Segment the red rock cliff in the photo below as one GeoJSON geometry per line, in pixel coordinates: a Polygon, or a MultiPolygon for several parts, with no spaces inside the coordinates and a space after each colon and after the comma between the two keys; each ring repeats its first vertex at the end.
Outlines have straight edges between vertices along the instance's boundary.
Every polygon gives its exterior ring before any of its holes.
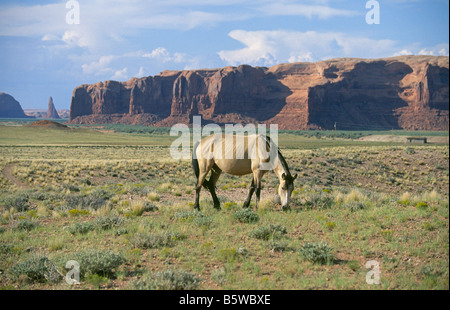
{"type": "Polygon", "coordinates": [[[269,68],[244,65],[217,69],[176,71],[165,71],[156,76],[130,80],[126,82],[111,81],[77,87],[73,92],[70,115],[70,123],[121,123],[169,126],[180,122],[189,123],[193,115],[202,115],[203,119],[219,123],[277,123],[280,129],[332,129],[337,122],[339,129],[400,129],[449,130],[449,58],[430,56],[403,56],[376,60],[358,59],[336,59],[312,63],[282,64],[269,68]]]}

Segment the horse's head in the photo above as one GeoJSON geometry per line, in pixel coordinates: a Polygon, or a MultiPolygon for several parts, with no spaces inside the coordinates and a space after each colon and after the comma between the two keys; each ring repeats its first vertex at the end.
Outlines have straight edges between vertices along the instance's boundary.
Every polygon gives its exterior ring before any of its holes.
{"type": "Polygon", "coordinates": [[[296,173],[293,177],[289,174],[283,173],[281,178],[280,180],[280,184],[278,190],[278,192],[280,197],[282,208],[284,209],[288,207],[289,199],[290,201],[291,194],[294,188],[294,181],[297,177],[296,173]]]}

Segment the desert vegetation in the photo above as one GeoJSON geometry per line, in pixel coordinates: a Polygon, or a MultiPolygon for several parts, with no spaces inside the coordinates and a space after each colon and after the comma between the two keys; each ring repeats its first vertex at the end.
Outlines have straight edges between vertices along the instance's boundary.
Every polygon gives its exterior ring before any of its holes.
{"type": "MultiPolygon", "coordinates": [[[[280,135],[281,149],[292,171],[298,174],[289,210],[282,211],[276,195],[278,180],[273,172],[264,177],[259,210],[242,209],[251,177],[222,176],[217,191],[223,210],[214,210],[211,196],[202,190],[201,211],[193,211],[194,180],[189,161],[170,159],[168,146],[173,139],[161,130],[137,132],[105,133],[84,128],[56,133],[53,141],[51,129],[35,129],[34,139],[18,140],[4,138],[0,139],[0,285],[2,289],[314,289],[449,289],[449,218],[448,199],[449,177],[449,145],[407,145],[399,143],[364,142],[323,136],[311,137],[287,132],[280,135]],[[378,260],[381,270],[381,285],[366,284],[366,261],[378,260]],[[69,285],[64,278],[72,270],[66,267],[68,260],[80,263],[80,285],[69,285]]],[[[25,128],[18,126],[4,129],[11,135],[22,135],[25,128]]]]}

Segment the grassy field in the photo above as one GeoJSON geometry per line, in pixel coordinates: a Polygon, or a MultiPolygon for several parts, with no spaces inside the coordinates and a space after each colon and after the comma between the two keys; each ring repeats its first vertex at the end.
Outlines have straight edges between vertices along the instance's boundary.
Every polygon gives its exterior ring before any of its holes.
{"type": "Polygon", "coordinates": [[[308,135],[284,131],[279,138],[279,145],[292,171],[299,174],[289,211],[282,211],[276,197],[277,177],[271,172],[264,177],[260,209],[255,211],[241,209],[250,183],[250,176],[238,177],[224,175],[219,181],[217,191],[222,204],[221,212],[214,209],[209,194],[202,190],[200,213],[193,210],[195,180],[188,161],[170,158],[169,147],[174,138],[161,130],[116,130],[109,128],[79,128],[64,130],[18,126],[0,126],[0,288],[5,289],[427,289],[449,289],[449,151],[448,144],[408,145],[403,143],[360,141],[327,135],[308,135]],[[367,261],[376,261],[380,268],[380,285],[366,284],[367,261]],[[80,285],[69,285],[63,278],[74,269],[65,263],[76,260],[80,267],[80,285]]]}

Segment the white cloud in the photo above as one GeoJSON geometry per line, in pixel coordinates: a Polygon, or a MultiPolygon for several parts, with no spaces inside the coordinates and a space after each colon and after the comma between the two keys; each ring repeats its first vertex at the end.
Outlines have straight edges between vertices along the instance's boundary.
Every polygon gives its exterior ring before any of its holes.
{"type": "Polygon", "coordinates": [[[89,41],[86,37],[87,36],[83,36],[80,32],[72,30],[67,30],[69,31],[65,31],[62,37],[62,41],[66,43],[67,45],[71,46],[84,47],[88,47],[90,42],[89,41]]]}
{"type": "Polygon", "coordinates": [[[307,52],[307,53],[300,55],[293,55],[289,57],[288,61],[289,63],[300,62],[313,62],[314,60],[313,55],[312,57],[312,52],[307,52]]]}
{"type": "Polygon", "coordinates": [[[129,72],[137,72],[134,77],[143,77],[150,74],[144,70],[144,67],[153,69],[151,74],[155,74],[166,69],[179,69],[184,67],[184,69],[191,69],[200,67],[201,62],[198,57],[192,57],[184,53],[172,52],[163,47],[158,47],[149,52],[141,50],[113,55],[105,55],[98,57],[90,57],[90,61],[86,61],[81,65],[82,71],[84,75],[93,76],[97,78],[104,79],[125,80],[130,78],[129,72]]]}
{"type": "Polygon", "coordinates": [[[430,50],[428,50],[425,48],[424,48],[419,51],[419,55],[434,55],[434,52],[430,50]]]}
{"type": "Polygon", "coordinates": [[[110,78],[113,80],[127,80],[128,78],[128,70],[126,67],[121,70],[116,71],[112,77],[110,78]]]}
{"type": "Polygon", "coordinates": [[[158,60],[162,62],[169,62],[180,63],[187,62],[189,58],[185,53],[178,53],[180,52],[170,53],[166,48],[162,47],[158,47],[156,48],[150,52],[146,53],[138,52],[138,56],[140,54],[143,58],[147,58],[154,59],[158,60]]]}
{"type": "Polygon", "coordinates": [[[439,56],[449,56],[449,44],[447,43],[442,43],[444,44],[439,44],[435,46],[427,47],[422,47],[417,44],[415,44],[399,51],[394,53],[393,56],[412,55],[418,55],[439,56]]]}
{"type": "Polygon", "coordinates": [[[214,12],[210,9],[211,5],[215,7],[221,5],[219,1],[180,1],[112,0],[108,1],[100,0],[93,0],[80,2],[80,25],[66,24],[66,16],[70,11],[65,6],[66,1],[60,0],[60,3],[44,5],[0,5],[0,36],[16,36],[31,37],[36,36],[41,37],[43,41],[60,41],[71,47],[85,47],[94,51],[118,42],[124,42],[128,36],[144,29],[166,29],[187,30],[206,25],[244,18],[239,14],[231,14],[218,12],[214,12]]]}
{"type": "Polygon", "coordinates": [[[263,6],[259,9],[265,14],[268,15],[277,15],[281,16],[286,15],[291,15],[309,17],[307,18],[317,17],[321,19],[325,19],[336,16],[353,16],[359,14],[358,12],[354,11],[338,9],[323,5],[292,4],[291,3],[275,2],[271,2],[271,3],[263,6]]]}
{"type": "Polygon", "coordinates": [[[52,34],[45,34],[42,38],[41,40],[44,41],[59,41],[60,39],[61,38],[56,35],[52,34]]]}
{"type": "Polygon", "coordinates": [[[449,48],[447,47],[448,48],[443,48],[438,51],[439,56],[449,56],[449,48]]]}
{"type": "Polygon", "coordinates": [[[81,66],[84,74],[92,75],[96,75],[97,76],[102,75],[109,74],[114,71],[109,65],[110,65],[111,61],[118,57],[111,55],[106,55],[108,56],[103,56],[97,61],[92,62],[89,64],[84,64],[81,66]]]}
{"type": "Polygon", "coordinates": [[[398,56],[413,55],[413,52],[407,49],[403,49],[403,50],[394,53],[393,56],[398,56]]]}
{"type": "Polygon", "coordinates": [[[449,56],[449,44],[441,44],[431,47],[422,48],[418,53],[420,55],[425,55],[444,56],[449,56]]]}
{"type": "Polygon", "coordinates": [[[58,3],[43,5],[0,5],[0,35],[15,36],[36,36],[41,37],[43,41],[57,41],[57,37],[69,47],[80,47],[98,50],[117,42],[122,42],[130,35],[144,29],[174,29],[184,31],[225,22],[244,20],[263,15],[271,16],[278,15],[295,15],[311,17],[317,17],[322,19],[334,16],[351,16],[356,12],[332,8],[323,1],[317,0],[310,0],[308,4],[294,4],[289,1],[274,2],[267,0],[262,1],[248,0],[239,1],[235,0],[224,1],[216,0],[195,0],[191,1],[177,0],[156,1],[138,0],[93,0],[80,2],[80,25],[70,25],[66,23],[66,15],[71,11],[64,6],[67,1],[59,0],[58,3]]]}
{"type": "Polygon", "coordinates": [[[378,40],[362,37],[352,36],[344,33],[334,32],[320,32],[312,31],[302,32],[278,30],[276,31],[253,31],[235,30],[229,33],[230,37],[244,44],[245,47],[237,50],[222,50],[218,54],[222,60],[229,64],[234,65],[245,63],[255,65],[262,65],[269,66],[276,63],[302,61],[315,61],[337,57],[355,57],[370,58],[385,57],[392,54],[395,49],[395,42],[391,40],[378,40]]]}
{"type": "Polygon", "coordinates": [[[170,57],[169,53],[165,48],[161,47],[157,47],[157,48],[148,53],[146,53],[142,54],[142,57],[147,58],[166,58],[170,57]]]}
{"type": "Polygon", "coordinates": [[[135,76],[135,77],[140,78],[145,76],[144,69],[142,66],[140,66],[139,71],[135,76]]]}
{"type": "Polygon", "coordinates": [[[25,6],[27,5],[2,6],[0,10],[0,35],[15,36],[43,36],[47,34],[61,34],[66,25],[64,17],[65,17],[65,3],[57,3],[55,4],[25,6]]]}

